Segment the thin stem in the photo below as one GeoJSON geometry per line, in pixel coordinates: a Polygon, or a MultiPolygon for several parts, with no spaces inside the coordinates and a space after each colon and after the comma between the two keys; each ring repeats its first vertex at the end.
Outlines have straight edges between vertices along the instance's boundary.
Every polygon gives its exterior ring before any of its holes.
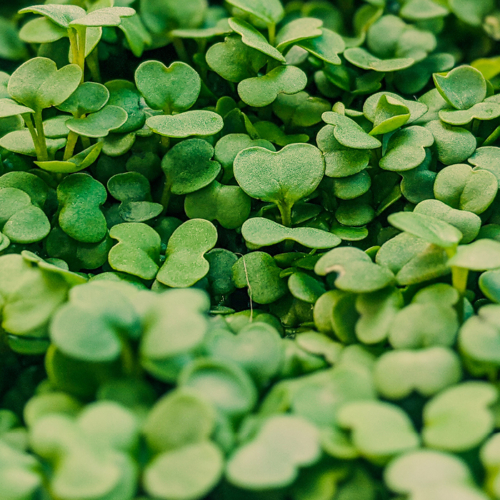
{"type": "Polygon", "coordinates": [[[37,134],[39,143],[40,152],[40,156],[39,161],[45,161],[49,160],[48,152],[46,142],[45,134],[44,133],[43,126],[42,111],[36,111],[34,115],[34,120],[37,134]]]}
{"type": "Polygon", "coordinates": [[[74,64],[78,64],[78,46],[77,33],[75,29],[71,28],[68,29],[68,34],[70,42],[72,57],[72,61],[74,64]]]}
{"type": "Polygon", "coordinates": [[[92,144],[90,138],[84,136],[80,136],[81,138],[82,144],[84,149],[86,149],[92,146],[92,144]]]}
{"type": "Polygon", "coordinates": [[[460,296],[459,300],[456,305],[457,314],[460,323],[462,323],[464,319],[464,299],[467,287],[468,269],[457,267],[452,267],[452,283],[455,289],[459,292],[460,296]]]}
{"type": "Polygon", "coordinates": [[[92,76],[93,81],[98,83],[102,83],[100,72],[99,62],[98,55],[98,49],[96,46],[89,55],[87,59],[87,64],[92,76]]]}
{"type": "Polygon", "coordinates": [[[70,132],[68,136],[68,137],[66,146],[63,159],[65,161],[69,159],[73,156],[77,141],[79,136],[75,132],[71,131],[70,132]]]}
{"type": "Polygon", "coordinates": [[[187,52],[185,48],[183,40],[179,38],[173,38],[173,44],[178,56],[180,60],[186,63],[189,63],[189,57],[187,52]]]}
{"type": "Polygon", "coordinates": [[[82,83],[84,82],[85,62],[86,35],[86,26],[77,26],[78,46],[78,60],[77,64],[79,65],[82,71],[82,83]]]}
{"type": "Polygon", "coordinates": [[[479,128],[480,124],[480,120],[474,119],[473,118],[472,129],[472,133],[476,136],[478,133],[479,128]]]}
{"type": "MultiPolygon", "coordinates": [[[[291,214],[292,210],[292,206],[283,203],[277,205],[281,215],[282,224],[286,227],[292,227],[292,218],[291,214]]],[[[294,240],[285,240],[284,251],[288,252],[292,251],[294,244],[294,240]]]]}
{"type": "Polygon", "coordinates": [[[275,42],[276,32],[276,24],[272,24],[268,25],[268,33],[269,43],[274,46],[275,42]]]}
{"type": "Polygon", "coordinates": [[[167,149],[170,147],[170,138],[165,136],[161,136],[161,146],[167,149]]]}
{"type": "Polygon", "coordinates": [[[499,126],[486,138],[482,145],[483,146],[489,146],[495,142],[500,136],[500,126],[499,126]]]}
{"type": "Polygon", "coordinates": [[[41,156],[41,151],[38,136],[33,124],[31,116],[31,114],[27,113],[22,115],[23,118],[28,128],[32,138],[34,145],[38,161],[39,159],[40,161],[42,154],[41,156]]]}
{"type": "Polygon", "coordinates": [[[160,203],[164,208],[165,212],[167,211],[171,196],[171,183],[166,178],[165,182],[160,203]]]}

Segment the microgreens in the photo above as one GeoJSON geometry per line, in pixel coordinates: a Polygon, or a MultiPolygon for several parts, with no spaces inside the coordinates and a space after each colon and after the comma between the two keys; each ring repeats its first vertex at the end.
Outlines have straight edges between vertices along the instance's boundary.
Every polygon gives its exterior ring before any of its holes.
{"type": "Polygon", "coordinates": [[[36,6],[25,0],[0,6],[0,499],[17,500],[376,500],[491,500],[500,498],[499,375],[500,365],[500,10],[493,0],[296,0],[63,0],[36,6]]]}

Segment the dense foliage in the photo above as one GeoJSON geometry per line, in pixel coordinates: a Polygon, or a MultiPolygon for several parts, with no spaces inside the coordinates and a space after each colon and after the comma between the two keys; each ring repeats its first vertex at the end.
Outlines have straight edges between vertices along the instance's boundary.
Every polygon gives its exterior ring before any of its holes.
{"type": "Polygon", "coordinates": [[[477,500],[500,499],[500,259],[500,14],[493,0],[341,0],[331,1],[229,0],[223,3],[204,0],[72,0],[37,6],[25,0],[0,5],[0,452],[0,499],[5,500],[477,500]]]}

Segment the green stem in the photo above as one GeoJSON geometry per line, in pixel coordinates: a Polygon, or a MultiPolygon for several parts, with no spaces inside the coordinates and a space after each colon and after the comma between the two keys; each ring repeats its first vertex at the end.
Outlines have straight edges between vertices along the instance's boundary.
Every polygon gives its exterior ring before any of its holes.
{"type": "Polygon", "coordinates": [[[77,26],[78,48],[78,60],[77,64],[79,65],[82,71],[82,83],[84,82],[85,62],[86,37],[86,26],[77,26]]]}
{"type": "Polygon", "coordinates": [[[276,24],[272,24],[268,25],[268,33],[269,43],[273,46],[275,45],[276,29],[276,24]]]}
{"type": "Polygon", "coordinates": [[[161,138],[160,143],[161,141],[161,146],[167,149],[170,147],[170,138],[165,136],[160,136],[161,138]]]}
{"type": "Polygon", "coordinates": [[[69,159],[73,156],[77,141],[79,136],[75,132],[71,131],[70,132],[68,136],[68,137],[66,146],[63,159],[65,161],[69,159]]]}
{"type": "MultiPolygon", "coordinates": [[[[281,215],[282,225],[286,227],[292,227],[292,206],[283,203],[277,205],[281,215]]],[[[292,240],[286,240],[284,245],[284,249],[285,253],[293,251],[294,241],[292,240]]]]}
{"type": "Polygon", "coordinates": [[[179,38],[173,38],[173,44],[179,58],[182,61],[189,64],[189,57],[187,52],[185,48],[183,40],[179,38]]]}
{"type": "Polygon", "coordinates": [[[171,185],[166,178],[165,182],[160,203],[164,208],[165,212],[167,211],[171,196],[171,185]]]}
{"type": "Polygon", "coordinates": [[[84,149],[86,149],[92,146],[92,144],[90,138],[83,136],[81,136],[82,144],[84,149]]]}
{"type": "Polygon", "coordinates": [[[99,62],[98,55],[98,48],[96,47],[89,55],[87,59],[87,64],[92,76],[93,81],[98,83],[102,83],[100,72],[99,62]]]}
{"type": "Polygon", "coordinates": [[[474,119],[472,125],[472,133],[476,136],[477,136],[480,124],[480,120],[474,119]]]}
{"type": "Polygon", "coordinates": [[[482,145],[483,146],[489,146],[493,144],[500,136],[500,126],[499,126],[486,138],[482,145]]]}
{"type": "Polygon", "coordinates": [[[23,118],[25,122],[31,135],[34,145],[38,161],[39,160],[41,160],[41,156],[42,156],[40,147],[39,140],[37,133],[35,129],[32,121],[31,114],[27,113],[22,115],[23,118]]]}
{"type": "Polygon", "coordinates": [[[452,267],[452,283],[455,289],[459,292],[460,296],[459,300],[456,305],[456,308],[459,321],[462,323],[464,319],[464,301],[467,285],[467,280],[469,271],[466,269],[458,267],[452,267]]]}
{"type": "Polygon", "coordinates": [[[78,64],[78,44],[77,33],[75,29],[71,28],[68,29],[68,34],[70,42],[72,57],[72,61],[74,64],[78,64]]]}
{"type": "Polygon", "coordinates": [[[42,113],[41,111],[36,111],[34,115],[34,120],[37,134],[39,142],[40,152],[40,156],[39,161],[48,161],[49,159],[45,136],[43,128],[43,124],[42,113]]]}

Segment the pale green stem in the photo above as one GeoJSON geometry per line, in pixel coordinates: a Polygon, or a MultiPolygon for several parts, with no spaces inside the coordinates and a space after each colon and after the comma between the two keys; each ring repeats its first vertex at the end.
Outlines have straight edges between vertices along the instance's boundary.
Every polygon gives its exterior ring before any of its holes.
{"type": "Polygon", "coordinates": [[[35,126],[39,142],[40,152],[40,156],[39,161],[45,161],[49,160],[48,152],[46,142],[45,134],[44,133],[43,126],[42,111],[35,111],[34,118],[35,126]]]}
{"type": "Polygon", "coordinates": [[[86,149],[92,146],[92,144],[90,138],[83,136],[81,136],[82,144],[84,149],[86,149]]]}
{"type": "Polygon", "coordinates": [[[499,126],[490,134],[483,143],[482,146],[489,146],[495,142],[500,136],[500,126],[499,126]]]}
{"type": "Polygon", "coordinates": [[[68,34],[70,42],[71,49],[72,55],[72,59],[74,64],[78,64],[78,44],[77,33],[75,29],[71,28],[68,29],[68,34]]]}
{"type": "Polygon", "coordinates": [[[77,26],[78,46],[78,60],[77,64],[79,65],[82,71],[82,83],[84,82],[85,62],[85,58],[86,36],[86,26],[77,26]]]}
{"type": "Polygon", "coordinates": [[[68,137],[66,146],[63,159],[66,161],[66,160],[70,159],[73,155],[77,142],[79,135],[72,131],[70,131],[68,137]]]}
{"type": "Polygon", "coordinates": [[[166,178],[165,182],[160,203],[164,208],[165,212],[167,211],[171,196],[171,183],[166,178]]]}
{"type": "MultiPolygon", "coordinates": [[[[464,300],[467,288],[467,283],[469,270],[464,268],[452,266],[452,283],[453,287],[457,290],[460,296],[458,301],[455,307],[457,312],[458,318],[460,323],[462,323],[464,318],[464,300]]],[[[456,247],[451,247],[453,248],[446,249],[447,254],[449,258],[453,257],[456,253],[456,247]]]]}
{"type": "Polygon", "coordinates": [[[31,114],[27,113],[22,115],[23,118],[25,122],[31,135],[34,145],[38,161],[39,160],[41,160],[41,156],[42,156],[40,147],[39,140],[37,133],[35,129],[32,121],[31,114]]]}
{"type": "Polygon", "coordinates": [[[183,40],[179,38],[173,38],[173,44],[179,58],[182,61],[189,64],[189,57],[187,52],[185,48],[183,40]]]}
{"type": "MultiPolygon", "coordinates": [[[[292,218],[291,214],[292,210],[292,206],[282,203],[284,204],[277,204],[278,208],[280,212],[282,221],[282,225],[286,227],[292,227],[292,218]]],[[[288,252],[292,251],[294,244],[294,240],[285,240],[284,251],[288,252]]]]}
{"type": "Polygon", "coordinates": [[[89,55],[87,59],[87,64],[89,68],[94,82],[101,83],[100,67],[99,66],[98,51],[97,46],[89,55]]]}
{"type": "Polygon", "coordinates": [[[273,47],[275,43],[276,31],[276,24],[271,24],[269,25],[268,26],[268,34],[269,42],[273,47]]]}

